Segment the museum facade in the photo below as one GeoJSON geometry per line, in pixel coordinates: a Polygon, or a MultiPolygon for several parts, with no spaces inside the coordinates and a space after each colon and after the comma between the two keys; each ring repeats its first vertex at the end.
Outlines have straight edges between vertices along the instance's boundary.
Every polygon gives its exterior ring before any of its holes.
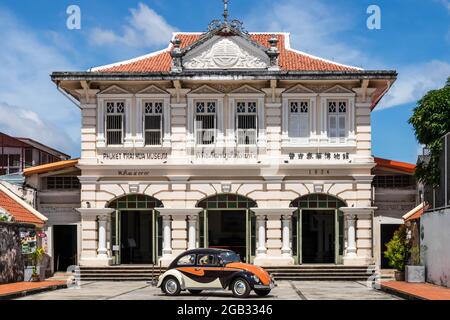
{"type": "Polygon", "coordinates": [[[53,72],[52,79],[63,92],[79,103],[82,112],[81,157],[77,166],[81,171],[81,207],[77,209],[81,216],[80,266],[104,266],[116,264],[167,264],[184,250],[202,247],[226,248],[238,252],[245,261],[265,266],[326,263],[363,266],[374,264],[373,232],[374,212],[372,187],[374,160],[371,147],[371,113],[396,79],[396,71],[369,71],[336,63],[292,49],[287,33],[247,33],[238,21],[213,22],[205,33],[175,33],[167,49],[126,61],[95,68],[85,72],[53,72]]]}

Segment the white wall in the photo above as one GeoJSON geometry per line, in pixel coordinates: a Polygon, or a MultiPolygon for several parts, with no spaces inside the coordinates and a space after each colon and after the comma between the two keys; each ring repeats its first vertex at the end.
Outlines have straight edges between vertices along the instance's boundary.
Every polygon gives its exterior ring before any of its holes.
{"type": "Polygon", "coordinates": [[[443,286],[450,287],[450,209],[437,212],[427,213],[422,216],[421,221],[421,226],[423,237],[423,244],[427,247],[424,251],[424,257],[427,275],[427,282],[443,286]]]}

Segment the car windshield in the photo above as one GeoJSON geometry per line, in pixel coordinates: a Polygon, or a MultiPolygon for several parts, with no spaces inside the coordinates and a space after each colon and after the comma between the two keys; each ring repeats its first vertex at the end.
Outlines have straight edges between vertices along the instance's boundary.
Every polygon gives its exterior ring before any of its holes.
{"type": "Polygon", "coordinates": [[[233,252],[222,252],[224,253],[220,253],[219,257],[221,258],[224,264],[226,264],[234,262],[241,262],[239,255],[233,252]]]}

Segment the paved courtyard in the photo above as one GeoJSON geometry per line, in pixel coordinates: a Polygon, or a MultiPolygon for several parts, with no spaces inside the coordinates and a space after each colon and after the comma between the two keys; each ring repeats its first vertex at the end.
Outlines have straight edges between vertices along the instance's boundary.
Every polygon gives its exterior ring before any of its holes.
{"type": "MultiPolygon", "coordinates": [[[[233,299],[230,291],[205,291],[197,297],[183,292],[181,296],[174,298],[166,297],[160,290],[144,282],[92,282],[82,284],[81,288],[77,289],[63,289],[47,292],[25,297],[19,299],[36,300],[150,300],[169,299],[182,300],[186,299],[205,300],[216,300],[233,299]]],[[[354,282],[350,281],[346,282],[299,281],[279,281],[277,286],[268,297],[261,298],[253,294],[251,298],[258,299],[275,300],[398,300],[398,297],[377,290],[367,288],[365,282],[354,282]]]]}

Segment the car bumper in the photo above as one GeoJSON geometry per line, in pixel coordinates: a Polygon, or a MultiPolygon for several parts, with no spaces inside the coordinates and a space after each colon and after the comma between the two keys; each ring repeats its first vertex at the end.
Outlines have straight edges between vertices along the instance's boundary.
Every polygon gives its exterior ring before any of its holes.
{"type": "Polygon", "coordinates": [[[266,289],[270,290],[277,286],[276,283],[272,282],[268,285],[254,285],[254,289],[266,289]]]}

